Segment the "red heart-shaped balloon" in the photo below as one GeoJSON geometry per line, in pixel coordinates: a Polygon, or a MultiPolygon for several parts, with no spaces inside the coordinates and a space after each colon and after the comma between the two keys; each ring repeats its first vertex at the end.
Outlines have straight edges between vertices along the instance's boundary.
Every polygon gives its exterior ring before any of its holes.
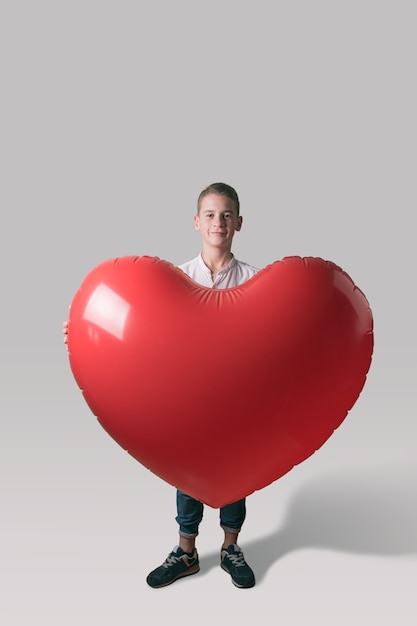
{"type": "Polygon", "coordinates": [[[107,432],[136,459],[166,481],[212,507],[219,507],[244,497],[276,480],[319,448],[343,420],[361,392],[371,361],[373,346],[373,320],[367,300],[345,272],[331,262],[316,258],[289,257],[268,266],[238,288],[216,290],[199,286],[174,265],[153,257],[126,257],[104,261],[87,275],[71,303],[68,338],[71,368],[89,406],[107,432]]]}

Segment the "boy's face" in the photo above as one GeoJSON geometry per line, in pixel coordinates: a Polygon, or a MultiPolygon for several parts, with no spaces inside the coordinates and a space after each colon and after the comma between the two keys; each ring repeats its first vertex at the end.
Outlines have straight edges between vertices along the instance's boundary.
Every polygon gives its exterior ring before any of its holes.
{"type": "Polygon", "coordinates": [[[230,250],[234,233],[241,229],[242,221],[242,217],[238,216],[236,207],[234,201],[226,196],[213,193],[207,195],[202,198],[199,211],[194,218],[195,229],[201,233],[203,245],[228,250],[230,250]]]}

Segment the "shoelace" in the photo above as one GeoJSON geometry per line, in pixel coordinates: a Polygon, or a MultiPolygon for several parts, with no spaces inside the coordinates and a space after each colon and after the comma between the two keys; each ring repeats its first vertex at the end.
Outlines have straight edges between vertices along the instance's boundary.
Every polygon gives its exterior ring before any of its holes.
{"type": "MultiPolygon", "coordinates": [[[[183,558],[174,554],[169,554],[162,566],[166,569],[174,565],[182,559],[183,558]]],[[[190,566],[194,560],[194,558],[192,557],[187,557],[188,559],[188,566],[190,566]]]]}
{"type": "Polygon", "coordinates": [[[244,557],[243,552],[237,552],[239,553],[228,554],[227,556],[233,563],[236,567],[243,566],[245,566],[245,561],[244,557]]]}
{"type": "Polygon", "coordinates": [[[163,562],[163,567],[167,568],[172,566],[176,564],[180,559],[181,558],[174,555],[175,554],[170,554],[166,559],[164,563],[163,562]]]}

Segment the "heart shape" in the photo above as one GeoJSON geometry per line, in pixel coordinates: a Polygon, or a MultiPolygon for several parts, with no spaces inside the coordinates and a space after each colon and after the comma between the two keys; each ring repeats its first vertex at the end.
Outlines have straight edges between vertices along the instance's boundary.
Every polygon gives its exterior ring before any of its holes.
{"type": "Polygon", "coordinates": [[[71,304],[68,331],[68,345],[71,370],[90,408],[109,435],[141,463],[164,480],[214,508],[226,505],[270,484],[315,452],[342,422],[360,394],[370,366],[373,347],[373,321],[368,302],[349,276],[333,263],[317,258],[288,257],[269,265],[244,284],[231,289],[215,290],[199,286],[174,265],[154,257],[124,257],[103,262],[87,274],[71,304]]]}

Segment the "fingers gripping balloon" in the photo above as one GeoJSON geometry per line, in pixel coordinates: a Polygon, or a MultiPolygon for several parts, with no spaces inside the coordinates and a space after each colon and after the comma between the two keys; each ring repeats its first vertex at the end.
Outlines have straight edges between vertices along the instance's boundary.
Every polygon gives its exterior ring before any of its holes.
{"type": "Polygon", "coordinates": [[[124,257],[103,262],[87,275],[71,303],[68,337],[71,370],[89,406],[107,432],[137,460],[167,482],[214,508],[240,499],[273,482],[322,446],[347,415],[363,388],[373,349],[373,321],[368,302],[346,273],[332,263],[316,258],[289,257],[268,266],[238,288],[216,290],[199,286],[173,265],[152,257],[124,257]],[[178,455],[176,443],[181,440],[183,453],[178,455]]]}

